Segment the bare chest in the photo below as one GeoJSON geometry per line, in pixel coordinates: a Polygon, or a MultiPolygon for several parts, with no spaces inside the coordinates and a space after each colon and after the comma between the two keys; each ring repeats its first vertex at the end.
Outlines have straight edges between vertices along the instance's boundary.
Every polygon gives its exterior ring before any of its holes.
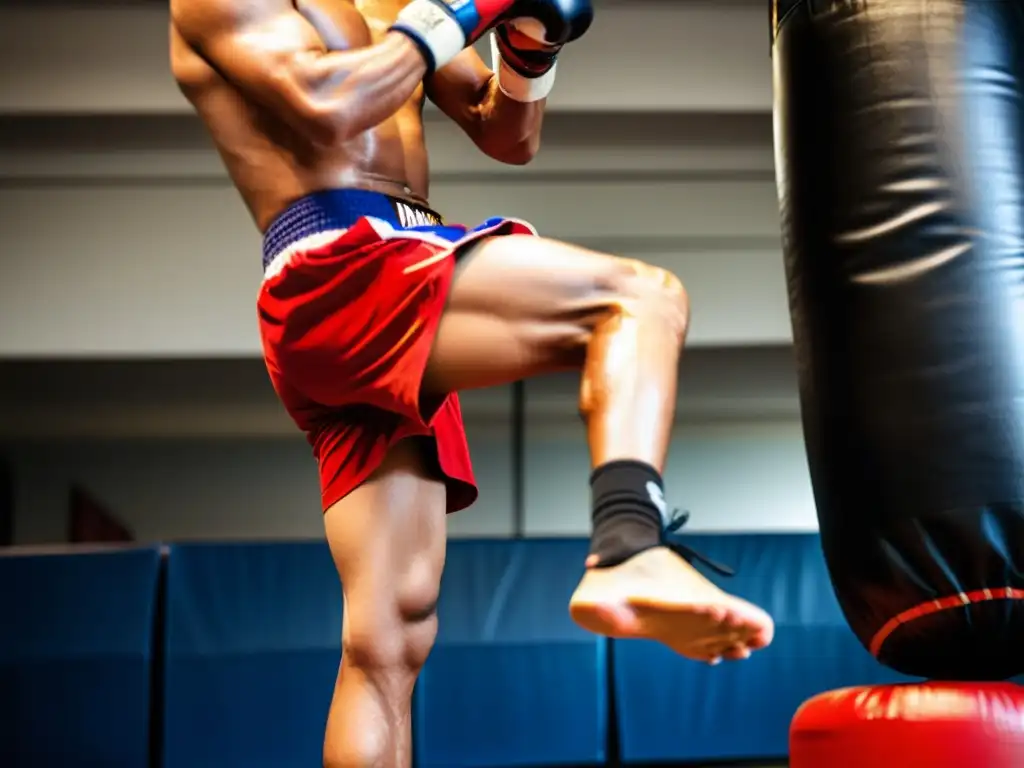
{"type": "Polygon", "coordinates": [[[408,4],[408,0],[356,0],[356,6],[362,15],[375,41],[387,33],[388,28],[393,24],[402,8],[408,4]]]}

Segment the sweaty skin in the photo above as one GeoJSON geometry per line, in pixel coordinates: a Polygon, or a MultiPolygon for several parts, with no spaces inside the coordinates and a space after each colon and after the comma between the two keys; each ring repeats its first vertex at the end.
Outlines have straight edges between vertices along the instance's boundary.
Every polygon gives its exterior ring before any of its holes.
{"type": "MultiPolygon", "coordinates": [[[[424,99],[429,98],[487,155],[503,163],[526,164],[537,152],[545,102],[519,103],[502,93],[490,68],[469,48],[427,79],[422,54],[405,35],[387,31],[403,4],[394,0],[301,0],[171,0],[170,60],[175,77],[207,127],[230,174],[261,232],[292,202],[309,193],[332,188],[361,188],[427,204],[428,168],[422,118],[424,99]]],[[[483,239],[460,261],[423,375],[422,394],[430,397],[506,383],[557,370],[581,370],[580,410],[587,424],[592,465],[628,458],[663,471],[675,408],[678,365],[689,321],[689,301],[680,280],[666,270],[540,237],[512,235],[483,239]]],[[[341,581],[344,603],[341,662],[327,723],[323,763],[330,768],[408,768],[411,764],[411,694],[436,637],[438,597],[446,547],[446,487],[420,443],[409,439],[396,444],[370,478],[323,513],[327,537],[341,581]]],[[[653,546],[612,567],[588,567],[571,599],[570,612],[580,626],[607,636],[653,638],[687,657],[708,662],[742,659],[770,642],[774,626],[764,611],[719,589],[684,559],[663,546],[653,546]]]]}
{"type": "Polygon", "coordinates": [[[427,205],[429,171],[422,117],[425,93],[490,156],[505,163],[526,163],[536,151],[545,102],[521,103],[502,97],[490,70],[470,48],[422,84],[425,68],[421,55],[407,37],[387,30],[405,3],[395,0],[302,0],[294,5],[286,0],[254,0],[239,7],[227,0],[176,0],[172,2],[171,65],[181,89],[206,124],[229,173],[261,231],[292,201],[317,190],[349,187],[377,191],[427,205]],[[294,79],[293,104],[285,104],[272,78],[294,79]],[[230,80],[219,71],[218,58],[234,62],[230,80]],[[245,77],[245,92],[235,83],[245,77]],[[296,106],[302,122],[291,115],[296,106]]]}

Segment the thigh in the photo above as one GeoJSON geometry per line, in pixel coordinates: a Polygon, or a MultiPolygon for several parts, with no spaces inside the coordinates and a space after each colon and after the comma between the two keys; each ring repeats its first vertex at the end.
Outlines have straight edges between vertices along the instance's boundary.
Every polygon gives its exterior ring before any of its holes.
{"type": "Polygon", "coordinates": [[[358,654],[366,664],[387,665],[417,661],[409,656],[428,652],[435,628],[434,610],[445,560],[446,534],[446,492],[444,484],[431,469],[417,439],[398,442],[375,473],[361,486],[333,506],[325,513],[325,527],[330,549],[342,583],[345,605],[343,640],[344,652],[358,654]]]}
{"type": "Polygon", "coordinates": [[[634,262],[544,238],[522,235],[489,238],[473,246],[460,262],[433,347],[424,379],[424,389],[435,394],[503,384],[541,373],[579,366],[591,328],[612,302],[620,298],[622,283],[637,272],[634,262]]]}

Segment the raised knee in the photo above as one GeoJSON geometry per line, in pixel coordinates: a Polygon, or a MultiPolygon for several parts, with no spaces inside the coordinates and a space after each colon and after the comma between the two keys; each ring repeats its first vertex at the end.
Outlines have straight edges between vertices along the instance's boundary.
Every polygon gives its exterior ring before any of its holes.
{"type": "Polygon", "coordinates": [[[672,272],[662,267],[654,266],[638,260],[628,260],[634,273],[642,284],[644,290],[654,293],[666,298],[671,302],[684,307],[688,306],[687,293],[681,280],[672,272]]]}
{"type": "Polygon", "coordinates": [[[666,295],[684,309],[688,311],[689,305],[687,292],[684,285],[679,277],[667,269],[654,267],[648,267],[655,271],[666,295]]]}
{"type": "Polygon", "coordinates": [[[677,329],[683,337],[688,325],[690,312],[688,295],[682,281],[669,270],[632,259],[620,259],[621,269],[614,281],[614,291],[621,299],[621,306],[625,311],[643,316],[650,316],[677,329]]]}

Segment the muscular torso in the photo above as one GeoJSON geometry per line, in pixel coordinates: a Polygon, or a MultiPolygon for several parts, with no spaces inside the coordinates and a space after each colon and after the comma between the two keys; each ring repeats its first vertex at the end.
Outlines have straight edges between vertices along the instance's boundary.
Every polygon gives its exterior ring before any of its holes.
{"type": "MultiPolygon", "coordinates": [[[[262,231],[287,204],[308,193],[329,188],[350,187],[374,190],[424,203],[428,193],[428,166],[422,124],[423,88],[418,88],[410,101],[386,121],[343,144],[330,147],[315,146],[287,127],[277,115],[248,100],[191,48],[172,27],[171,34],[172,66],[181,88],[207,126],[231,176],[262,231]]],[[[364,47],[383,38],[405,0],[297,0],[296,8],[311,26],[295,24],[296,48],[300,49],[312,42],[303,38],[316,33],[329,50],[346,50],[364,47]]]]}

